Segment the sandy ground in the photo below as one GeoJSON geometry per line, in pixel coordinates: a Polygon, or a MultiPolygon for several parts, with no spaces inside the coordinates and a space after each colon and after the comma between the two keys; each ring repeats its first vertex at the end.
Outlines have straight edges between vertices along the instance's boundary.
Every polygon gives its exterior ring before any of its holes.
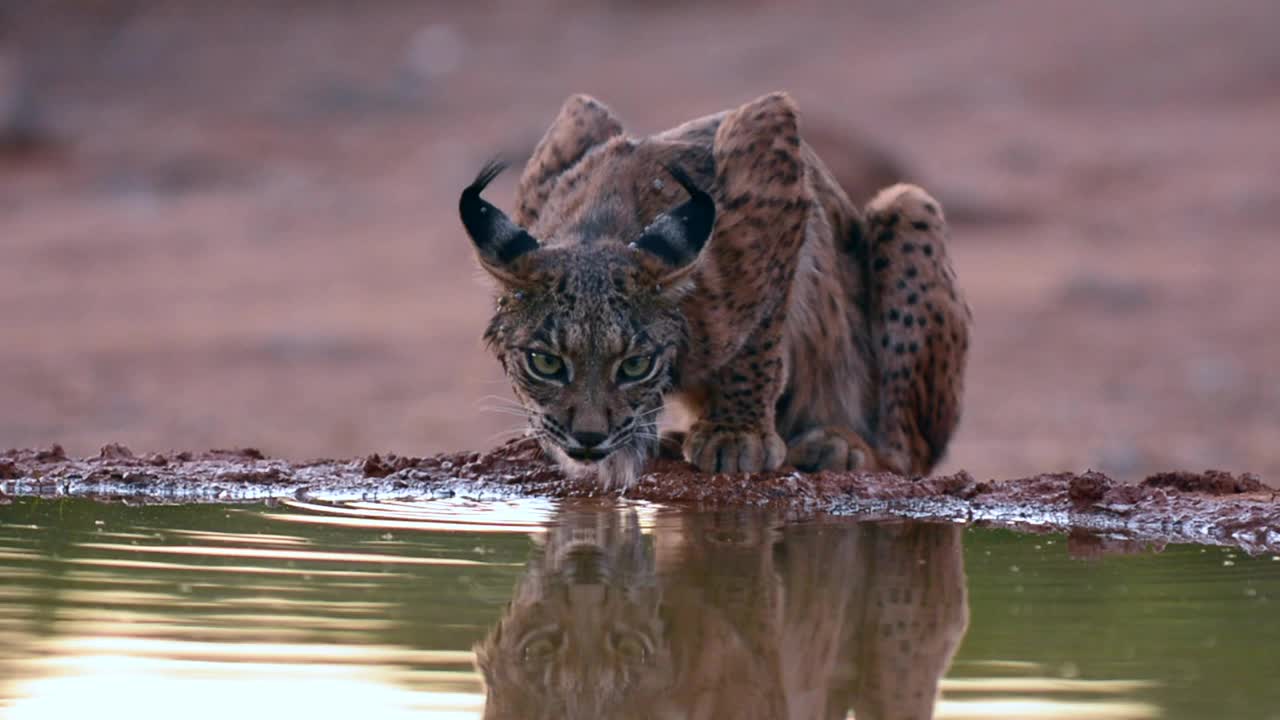
{"type": "MultiPolygon", "coordinates": [[[[966,468],[978,478],[1094,468],[1131,481],[1163,469],[1218,467],[1280,481],[1280,294],[1273,278],[1280,265],[1280,42],[1280,5],[1272,1],[1042,2],[761,4],[487,3],[335,2],[0,2],[3,52],[19,57],[52,147],[0,154],[0,448],[62,444],[76,456],[115,440],[140,451],[249,445],[290,458],[393,452],[412,455],[492,445],[511,418],[481,411],[487,395],[507,396],[499,369],[479,345],[489,300],[455,216],[457,192],[491,154],[527,151],[567,94],[586,91],[608,102],[639,132],[651,131],[779,89],[790,90],[805,112],[805,128],[833,163],[854,177],[869,147],[939,195],[955,220],[953,256],[977,318],[965,416],[943,472],[966,468]]],[[[509,177],[491,195],[510,198],[509,177]]]]}

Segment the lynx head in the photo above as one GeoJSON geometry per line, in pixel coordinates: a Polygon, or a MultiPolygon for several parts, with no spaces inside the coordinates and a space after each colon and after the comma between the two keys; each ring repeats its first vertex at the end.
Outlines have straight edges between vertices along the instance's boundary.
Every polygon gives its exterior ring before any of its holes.
{"type": "Polygon", "coordinates": [[[696,259],[709,238],[715,219],[714,200],[677,168],[667,169],[690,196],[681,206],[659,214],[633,237],[614,237],[606,227],[576,228],[579,238],[536,238],[479,195],[504,166],[490,163],[461,194],[460,215],[484,269],[499,281],[496,310],[485,334],[486,343],[500,361],[528,418],[532,433],[566,469],[576,473],[595,471],[604,483],[630,484],[657,446],[657,424],[665,393],[674,386],[677,360],[689,333],[678,303],[689,288],[696,259]]]}
{"type": "Polygon", "coordinates": [[[486,681],[485,720],[546,718],[577,719],[664,717],[651,710],[675,681],[670,646],[662,615],[662,595],[656,572],[653,542],[642,535],[634,513],[601,521],[593,512],[580,517],[564,516],[549,530],[545,546],[533,557],[501,619],[475,648],[477,664],[486,681]]]}

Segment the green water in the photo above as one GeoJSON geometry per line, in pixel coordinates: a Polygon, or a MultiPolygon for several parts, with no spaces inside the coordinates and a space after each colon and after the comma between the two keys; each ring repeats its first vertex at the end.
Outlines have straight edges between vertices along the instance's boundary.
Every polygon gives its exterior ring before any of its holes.
{"type": "Polygon", "coordinates": [[[940,524],[830,520],[791,522],[756,512],[698,513],[643,505],[431,502],[140,507],[75,500],[19,500],[0,507],[0,718],[370,718],[430,717],[845,718],[1280,718],[1280,561],[1217,548],[1179,546],[1127,555],[1102,554],[1087,540],[940,524]]]}

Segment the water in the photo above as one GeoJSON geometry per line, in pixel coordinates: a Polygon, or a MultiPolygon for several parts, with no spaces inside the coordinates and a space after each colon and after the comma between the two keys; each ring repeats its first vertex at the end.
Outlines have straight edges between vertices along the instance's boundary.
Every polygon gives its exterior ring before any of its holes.
{"type": "Polygon", "coordinates": [[[1087,540],[940,524],[823,521],[788,522],[756,512],[698,513],[643,505],[433,502],[149,507],[22,499],[0,508],[0,717],[7,718],[412,718],[544,717],[751,718],[1004,718],[1280,718],[1280,619],[1280,559],[1192,545],[1130,555],[1099,555],[1087,540]]]}

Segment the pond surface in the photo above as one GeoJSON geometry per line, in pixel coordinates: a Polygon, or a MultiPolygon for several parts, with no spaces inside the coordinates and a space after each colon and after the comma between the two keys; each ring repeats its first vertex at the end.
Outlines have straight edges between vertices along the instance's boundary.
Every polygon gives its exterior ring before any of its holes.
{"type": "Polygon", "coordinates": [[[344,718],[844,718],[1280,718],[1280,559],[1219,549],[1176,545],[1157,553],[1111,554],[1096,540],[939,524],[824,519],[794,522],[752,511],[702,513],[636,504],[462,501],[135,507],[86,501],[21,499],[0,508],[0,718],[344,718]]]}

